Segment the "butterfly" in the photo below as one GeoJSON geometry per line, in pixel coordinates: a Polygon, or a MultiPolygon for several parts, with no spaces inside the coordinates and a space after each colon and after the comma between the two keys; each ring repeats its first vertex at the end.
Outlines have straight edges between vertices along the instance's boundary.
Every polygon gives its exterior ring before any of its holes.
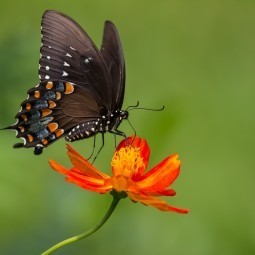
{"type": "Polygon", "coordinates": [[[17,120],[15,124],[4,129],[16,129],[16,137],[23,139],[23,143],[18,143],[13,146],[16,148],[23,147],[27,148],[34,147],[34,154],[38,155],[42,153],[45,148],[64,136],[66,141],[70,142],[91,137],[101,133],[108,132],[126,137],[124,133],[117,129],[123,120],[128,118],[128,110],[121,110],[124,98],[125,86],[125,62],[121,44],[117,29],[111,21],[106,21],[104,27],[103,41],[100,51],[87,34],[76,21],[64,14],[53,10],[48,10],[43,14],[41,31],[42,39],[42,45],[40,49],[39,72],[39,77],[40,81],[38,85],[27,92],[27,99],[21,103],[21,108],[15,117],[17,120]]]}

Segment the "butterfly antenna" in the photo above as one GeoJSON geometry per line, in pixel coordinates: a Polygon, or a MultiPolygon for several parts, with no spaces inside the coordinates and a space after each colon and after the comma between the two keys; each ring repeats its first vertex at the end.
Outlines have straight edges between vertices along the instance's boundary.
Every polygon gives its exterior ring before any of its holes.
{"type": "Polygon", "coordinates": [[[130,108],[132,109],[134,108],[134,109],[138,107],[139,105],[139,101],[137,101],[137,104],[132,106],[128,106],[126,109],[127,112],[130,108]]]}
{"type": "Polygon", "coordinates": [[[159,109],[147,108],[141,107],[137,107],[133,106],[129,107],[128,106],[129,110],[139,110],[137,109],[142,110],[157,111],[163,111],[165,109],[164,105],[159,109]]]}

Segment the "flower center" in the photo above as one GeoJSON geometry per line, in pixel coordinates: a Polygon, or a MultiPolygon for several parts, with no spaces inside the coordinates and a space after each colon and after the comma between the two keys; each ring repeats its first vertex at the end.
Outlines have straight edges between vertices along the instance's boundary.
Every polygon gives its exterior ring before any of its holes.
{"type": "Polygon", "coordinates": [[[111,163],[113,172],[112,183],[113,189],[114,189],[119,192],[122,191],[128,191],[129,187],[133,186],[134,184],[132,180],[132,176],[136,174],[141,167],[145,167],[142,159],[140,155],[140,148],[130,146],[126,146],[115,152],[111,163]]]}

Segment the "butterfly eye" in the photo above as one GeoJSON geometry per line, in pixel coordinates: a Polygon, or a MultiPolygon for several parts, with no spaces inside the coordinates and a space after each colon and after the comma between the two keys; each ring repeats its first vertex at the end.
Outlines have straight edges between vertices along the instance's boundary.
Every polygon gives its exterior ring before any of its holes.
{"type": "Polygon", "coordinates": [[[129,115],[128,111],[120,111],[120,115],[122,118],[123,119],[127,119],[129,115]]]}

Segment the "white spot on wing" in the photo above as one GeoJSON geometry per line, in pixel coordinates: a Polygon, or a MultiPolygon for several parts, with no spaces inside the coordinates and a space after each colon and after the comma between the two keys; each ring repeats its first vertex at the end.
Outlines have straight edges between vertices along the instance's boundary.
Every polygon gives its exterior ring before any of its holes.
{"type": "MultiPolygon", "coordinates": [[[[17,124],[19,121],[19,119],[16,119],[16,121],[13,125],[13,126],[17,124]]],[[[20,111],[21,111],[21,110],[20,109],[20,111]]]]}
{"type": "Polygon", "coordinates": [[[90,61],[94,60],[93,59],[89,57],[88,59],[87,57],[84,61],[87,65],[90,61]]]}
{"type": "Polygon", "coordinates": [[[50,77],[51,76],[47,75],[46,74],[45,79],[50,79],[50,77]]]}
{"type": "Polygon", "coordinates": [[[47,55],[47,59],[50,59],[52,57],[48,56],[47,55]]]}
{"type": "Polygon", "coordinates": [[[46,66],[45,69],[48,70],[51,68],[48,66],[46,66]]]}
{"type": "Polygon", "coordinates": [[[52,48],[49,44],[48,48],[52,48]]]}
{"type": "Polygon", "coordinates": [[[70,46],[70,49],[76,51],[76,49],[70,46]]]}
{"type": "Polygon", "coordinates": [[[26,141],[27,142],[25,138],[23,137],[19,137],[23,140],[24,144],[25,145],[26,145],[26,141]]]}
{"type": "Polygon", "coordinates": [[[66,56],[72,58],[72,56],[68,53],[66,53],[66,56]]]}
{"type": "Polygon", "coordinates": [[[70,67],[70,65],[66,62],[65,61],[63,65],[66,66],[70,67]]]}
{"type": "Polygon", "coordinates": [[[68,72],[67,74],[64,70],[62,76],[68,76],[68,72]]]}

